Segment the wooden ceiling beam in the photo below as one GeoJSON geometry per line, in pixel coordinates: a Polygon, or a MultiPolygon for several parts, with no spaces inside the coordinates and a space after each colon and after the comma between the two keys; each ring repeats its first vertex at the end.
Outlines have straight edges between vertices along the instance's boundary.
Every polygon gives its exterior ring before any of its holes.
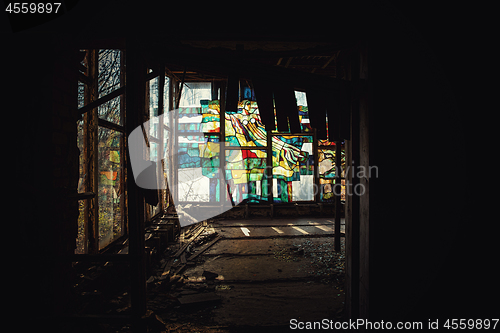
{"type": "Polygon", "coordinates": [[[155,45],[145,43],[143,47],[143,52],[159,61],[175,65],[172,67],[188,66],[190,70],[220,77],[225,77],[236,74],[241,79],[251,79],[254,77],[258,77],[272,81],[290,84],[297,88],[305,89],[313,87],[313,89],[325,90],[338,89],[340,85],[348,84],[343,80],[333,78],[323,75],[317,75],[289,68],[242,59],[212,53],[211,50],[205,50],[201,54],[198,49],[190,47],[179,47],[171,48],[164,44],[155,45]]]}

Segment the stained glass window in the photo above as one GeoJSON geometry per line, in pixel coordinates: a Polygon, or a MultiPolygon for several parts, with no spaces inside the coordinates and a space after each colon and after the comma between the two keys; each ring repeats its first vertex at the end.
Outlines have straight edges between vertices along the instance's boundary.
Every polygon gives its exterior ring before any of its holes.
{"type": "MultiPolygon", "coordinates": [[[[335,149],[324,148],[320,148],[318,151],[318,166],[320,190],[320,198],[322,202],[333,202],[334,198],[334,189],[333,185],[335,184],[335,149]]],[[[345,163],[345,154],[344,150],[341,150],[342,153],[341,158],[341,166],[342,172],[341,177],[344,177],[345,163]]],[[[341,200],[345,200],[345,181],[343,178],[341,181],[341,200]]]]}
{"type": "Polygon", "coordinates": [[[176,131],[178,136],[176,149],[177,159],[177,197],[179,202],[209,202],[220,201],[219,178],[219,152],[218,148],[219,137],[215,135],[206,135],[202,133],[219,132],[219,112],[218,103],[210,103],[211,91],[211,82],[186,82],[183,87],[179,110],[175,114],[177,125],[176,131]]]}
{"type": "Polygon", "coordinates": [[[225,122],[226,146],[239,147],[265,147],[267,144],[267,135],[264,124],[262,123],[258,107],[255,101],[244,100],[238,103],[238,109],[236,112],[226,111],[225,118],[225,122]]]}
{"type": "Polygon", "coordinates": [[[265,176],[266,162],[266,158],[267,154],[265,150],[253,149],[247,149],[245,150],[226,150],[226,181],[228,185],[228,192],[231,197],[229,199],[236,203],[246,199],[250,202],[254,202],[267,201],[267,177],[265,176]]]}
{"type": "MultiPolygon", "coordinates": [[[[208,94],[209,86],[201,85],[195,90],[191,87],[190,95],[183,99],[177,114],[177,129],[178,200],[182,202],[213,202],[230,201],[236,204],[244,200],[251,202],[268,201],[268,190],[272,190],[273,202],[315,201],[315,172],[314,167],[315,159],[318,158],[319,170],[320,198],[324,203],[333,199],[334,169],[334,149],[321,145],[335,145],[327,141],[319,142],[320,148],[314,152],[314,138],[309,121],[306,93],[295,91],[302,134],[290,134],[273,132],[271,148],[267,146],[267,133],[261,120],[257,102],[250,100],[240,100],[236,111],[226,111],[224,116],[225,138],[220,138],[220,101],[201,98],[208,94]],[[225,143],[224,160],[220,159],[221,141],[225,143]],[[272,165],[266,165],[267,154],[272,152],[272,165]],[[267,179],[266,167],[271,168],[272,178],[267,179]],[[226,197],[220,198],[221,193],[226,193],[226,197]],[[226,182],[221,181],[223,174],[226,182]]],[[[248,90],[243,96],[253,97],[248,90]]]]}
{"type": "Polygon", "coordinates": [[[179,201],[188,201],[211,202],[220,201],[219,162],[219,136],[204,136],[200,134],[198,135],[179,136],[177,149],[178,155],[178,197],[179,201]]]}
{"type": "Polygon", "coordinates": [[[212,101],[205,99],[210,91],[210,84],[189,83],[190,88],[185,98],[181,100],[181,105],[189,104],[189,106],[181,106],[176,114],[178,139],[177,149],[178,181],[178,201],[183,202],[220,202],[220,170],[219,154],[220,108],[218,100],[212,101]]]}
{"type": "Polygon", "coordinates": [[[276,135],[272,137],[273,153],[272,161],[273,163],[273,202],[309,201],[314,200],[314,165],[313,142],[313,136],[301,135],[276,135]]]}
{"type": "Polygon", "coordinates": [[[301,131],[304,132],[311,132],[313,131],[310,125],[309,117],[308,112],[308,106],[305,92],[295,91],[295,95],[298,107],[299,121],[301,125],[301,131]]]}
{"type": "Polygon", "coordinates": [[[201,112],[202,116],[201,123],[201,128],[202,132],[209,133],[213,133],[220,132],[220,105],[218,100],[211,101],[207,100],[201,100],[201,112]]]}

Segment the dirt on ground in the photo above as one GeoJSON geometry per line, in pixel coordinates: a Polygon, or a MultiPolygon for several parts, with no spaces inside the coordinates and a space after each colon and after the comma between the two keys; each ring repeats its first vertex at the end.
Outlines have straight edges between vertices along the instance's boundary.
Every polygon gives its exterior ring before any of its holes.
{"type": "MultiPolygon", "coordinates": [[[[184,241],[185,249],[181,243],[170,244],[150,273],[147,284],[147,312],[142,321],[149,332],[237,332],[290,331],[290,320],[295,319],[299,321],[344,320],[344,304],[345,300],[344,283],[345,242],[341,237],[341,252],[333,252],[334,240],[331,234],[314,234],[310,237],[283,237],[277,236],[263,237],[222,237],[217,228],[209,227],[195,239],[184,241]]],[[[127,283],[120,277],[126,274],[127,265],[105,263],[115,268],[91,266],[82,272],[79,282],[75,286],[75,290],[84,300],[81,311],[92,313],[98,312],[110,315],[130,315],[130,295],[124,288],[127,283]],[[101,284],[101,280],[123,282],[114,284],[101,284]]],[[[132,332],[134,328],[129,324],[110,323],[104,324],[69,325],[71,332],[91,333],[132,332]]],[[[260,235],[266,230],[259,229],[260,235]]]]}
{"type": "Polygon", "coordinates": [[[289,330],[290,320],[295,319],[302,321],[342,320],[344,313],[344,252],[333,252],[333,238],[261,239],[220,240],[184,270],[182,274],[172,277],[168,283],[153,283],[149,295],[148,309],[152,310],[171,332],[223,332],[236,331],[289,330]]]}

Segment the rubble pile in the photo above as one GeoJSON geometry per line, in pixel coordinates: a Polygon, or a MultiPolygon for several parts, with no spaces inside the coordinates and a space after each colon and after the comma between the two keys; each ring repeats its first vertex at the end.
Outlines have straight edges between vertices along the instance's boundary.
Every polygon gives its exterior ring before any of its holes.
{"type": "Polygon", "coordinates": [[[330,241],[326,242],[319,242],[308,239],[305,239],[293,244],[296,249],[296,253],[301,253],[307,258],[309,258],[309,264],[308,273],[312,276],[319,278],[325,282],[342,277],[345,272],[345,238],[341,238],[341,251],[336,253],[333,249],[333,242],[330,241]]]}

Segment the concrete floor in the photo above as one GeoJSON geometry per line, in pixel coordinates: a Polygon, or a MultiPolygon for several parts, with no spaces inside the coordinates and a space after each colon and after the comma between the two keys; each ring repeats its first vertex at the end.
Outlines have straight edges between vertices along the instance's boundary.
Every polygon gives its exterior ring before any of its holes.
{"type": "MultiPolygon", "coordinates": [[[[214,230],[226,238],[239,237],[268,237],[298,235],[333,235],[334,229],[334,220],[331,218],[298,218],[294,219],[266,219],[244,220],[225,220],[212,223],[214,230]]],[[[345,233],[345,219],[341,218],[341,233],[345,233]]]]}
{"type": "Polygon", "coordinates": [[[332,218],[299,218],[289,219],[231,220],[212,222],[207,229],[224,237],[199,256],[198,264],[186,268],[184,275],[187,284],[205,283],[204,272],[208,271],[219,275],[211,284],[215,284],[215,294],[221,298],[221,303],[210,305],[210,323],[221,327],[264,327],[287,328],[291,319],[306,321],[329,319],[340,319],[343,313],[344,295],[343,287],[344,275],[344,252],[338,253],[333,252],[334,241],[333,234],[334,226],[332,218]]]}

